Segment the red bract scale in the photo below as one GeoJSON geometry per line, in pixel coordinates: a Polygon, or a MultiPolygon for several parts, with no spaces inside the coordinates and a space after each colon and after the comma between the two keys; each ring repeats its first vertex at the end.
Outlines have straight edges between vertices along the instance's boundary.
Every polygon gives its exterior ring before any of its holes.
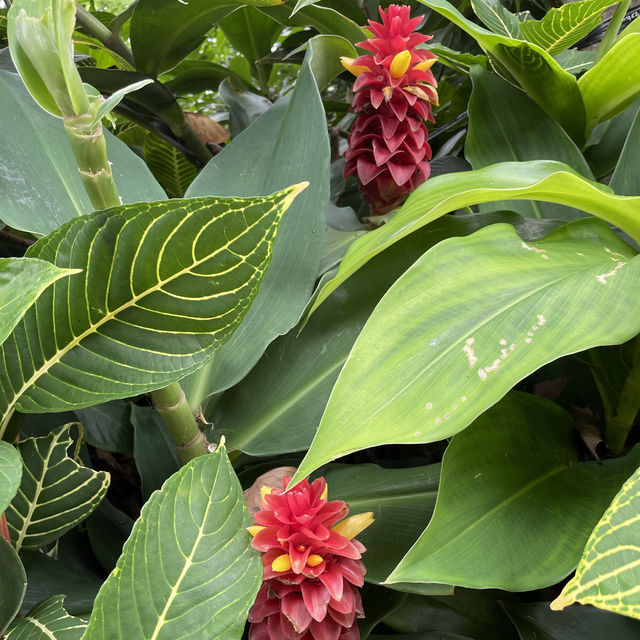
{"type": "Polygon", "coordinates": [[[354,59],[342,58],[343,65],[357,77],[353,87],[355,94],[351,110],[358,113],[348,140],[349,145],[345,155],[345,178],[355,173],[360,180],[363,197],[371,206],[373,214],[383,214],[398,206],[411,191],[428,178],[430,171],[431,150],[427,140],[426,120],[434,122],[431,105],[438,105],[437,83],[430,69],[436,58],[433,53],[415,48],[433,37],[414,32],[422,20],[422,16],[410,18],[410,7],[392,5],[386,10],[380,9],[382,24],[369,19],[369,29],[374,36],[357,45],[373,53],[354,59]]]}
{"type": "Polygon", "coordinates": [[[253,537],[252,546],[262,553],[263,573],[263,584],[249,613],[250,640],[360,640],[356,619],[364,616],[359,589],[363,584],[366,570],[360,559],[366,548],[354,537],[373,522],[373,513],[367,513],[345,518],[349,510],[343,501],[327,501],[327,487],[323,477],[310,483],[306,479],[290,490],[284,491],[291,478],[284,477],[282,490],[263,488],[261,510],[254,515],[255,526],[248,528],[253,537]]]}

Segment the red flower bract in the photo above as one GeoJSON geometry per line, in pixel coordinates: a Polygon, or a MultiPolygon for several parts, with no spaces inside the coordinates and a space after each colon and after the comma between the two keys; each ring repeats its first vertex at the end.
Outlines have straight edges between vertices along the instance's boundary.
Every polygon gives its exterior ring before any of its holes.
{"type": "Polygon", "coordinates": [[[254,516],[256,525],[248,529],[253,536],[252,546],[263,553],[264,582],[249,613],[250,640],[359,640],[359,632],[354,620],[364,615],[359,590],[364,581],[365,568],[360,559],[366,548],[353,537],[372,522],[372,514],[363,514],[343,520],[349,510],[343,501],[327,501],[325,479],[319,478],[310,484],[306,479],[288,491],[284,491],[291,478],[284,477],[282,490],[265,491],[261,508],[254,516]]]}
{"type": "Polygon", "coordinates": [[[432,37],[414,32],[423,17],[410,18],[410,7],[393,5],[386,10],[380,9],[382,24],[369,20],[369,28],[374,36],[357,45],[373,53],[353,60],[342,58],[343,65],[357,76],[354,86],[355,96],[350,110],[360,113],[353,125],[346,154],[345,177],[356,174],[361,182],[363,197],[371,205],[373,214],[386,213],[400,204],[405,196],[428,178],[430,171],[431,148],[427,142],[427,131],[424,120],[434,121],[430,104],[438,104],[437,84],[430,68],[437,58],[433,53],[415,48],[432,37]]]}

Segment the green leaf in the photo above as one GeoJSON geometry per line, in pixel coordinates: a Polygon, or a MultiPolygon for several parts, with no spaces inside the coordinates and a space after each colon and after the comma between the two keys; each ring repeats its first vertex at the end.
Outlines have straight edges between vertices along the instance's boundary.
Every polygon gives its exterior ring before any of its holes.
{"type": "Polygon", "coordinates": [[[640,195],[640,179],[637,169],[640,164],[640,110],[638,110],[634,119],[630,127],[612,177],[609,185],[618,193],[626,195],[640,195]]]}
{"type": "Polygon", "coordinates": [[[240,323],[257,290],[270,261],[272,244],[281,216],[304,185],[296,185],[266,198],[196,198],[117,207],[72,221],[31,247],[27,253],[66,268],[80,268],[84,271],[55,284],[42,294],[0,348],[1,411],[7,419],[15,407],[24,412],[43,412],[79,408],[121,397],[128,397],[166,385],[200,366],[240,323]]]}
{"type": "Polygon", "coordinates": [[[521,603],[517,602],[503,602],[502,605],[518,630],[520,640],[571,640],[575,638],[582,640],[601,640],[605,638],[614,638],[618,640],[635,640],[640,635],[640,623],[628,618],[590,607],[575,607],[559,613],[551,610],[548,602],[521,603]]]}
{"type": "Polygon", "coordinates": [[[320,91],[326,89],[333,80],[345,70],[340,61],[340,57],[343,56],[353,58],[357,57],[357,52],[352,43],[340,36],[330,35],[319,35],[312,38],[307,42],[311,53],[310,66],[320,91]]]}
{"type": "Polygon", "coordinates": [[[297,0],[296,4],[291,14],[292,15],[293,15],[303,8],[310,5],[316,4],[319,0],[297,0]]]}
{"type": "Polygon", "coordinates": [[[210,394],[228,388],[244,377],[274,338],[287,332],[296,324],[311,294],[317,275],[322,253],[322,241],[329,198],[329,164],[330,151],[324,110],[309,63],[312,54],[301,69],[291,97],[278,102],[208,163],[187,191],[187,195],[222,194],[265,194],[289,184],[291,180],[309,180],[310,186],[295,202],[280,227],[273,251],[273,263],[265,277],[260,291],[246,318],[234,336],[217,354],[216,358],[195,375],[185,381],[183,387],[192,407],[196,407],[210,394]],[[300,144],[300,132],[304,132],[305,144],[300,144]]]}
{"type": "Polygon", "coordinates": [[[172,70],[170,79],[163,81],[164,86],[178,95],[198,93],[207,90],[217,90],[221,82],[229,77],[234,85],[242,87],[245,83],[241,76],[225,66],[204,60],[194,60],[186,59],[172,70]]]}
{"type": "Polygon", "coordinates": [[[22,474],[22,461],[15,447],[10,443],[0,440],[0,515],[4,512],[16,494],[20,485],[22,474]]]}
{"type": "Polygon", "coordinates": [[[571,137],[579,144],[583,144],[585,125],[584,107],[576,78],[566,71],[543,49],[536,45],[493,33],[477,25],[464,17],[455,7],[445,0],[419,0],[419,2],[431,8],[447,18],[476,40],[481,47],[498,63],[547,114],[559,122],[571,137]]]}
{"type": "Polygon", "coordinates": [[[309,452],[299,467],[296,480],[333,458],[377,444],[434,442],[459,432],[507,393],[514,384],[557,357],[599,345],[622,343],[640,332],[640,300],[634,293],[640,272],[640,257],[601,222],[585,218],[561,227],[539,242],[527,244],[520,239],[510,225],[494,224],[467,237],[445,240],[422,256],[389,290],[374,311],[357,340],[338,379],[309,452]],[[624,309],[625,313],[612,313],[613,309],[624,309]]]}
{"type": "MultiPolygon", "coordinates": [[[[106,498],[86,521],[87,531],[91,546],[97,559],[107,572],[111,572],[115,566],[121,554],[123,546],[130,534],[134,523],[132,519],[114,506],[106,498]]],[[[93,603],[92,599],[91,608],[93,603]]]]}
{"type": "MultiPolygon", "coordinates": [[[[367,549],[363,559],[367,567],[366,581],[376,584],[383,582],[418,538],[430,520],[435,505],[440,474],[440,465],[436,464],[405,469],[385,469],[373,464],[360,464],[355,471],[353,466],[336,464],[321,470],[326,480],[329,492],[329,498],[343,500],[349,505],[349,515],[370,512],[374,513],[374,523],[357,536],[367,549]],[[402,527],[397,526],[401,521],[402,527]]],[[[404,591],[411,591],[414,585],[392,585],[404,591]]],[[[451,589],[446,585],[432,585],[437,588],[451,589]]]]}
{"type": "Polygon", "coordinates": [[[22,459],[24,471],[19,491],[6,512],[7,520],[12,541],[17,551],[23,549],[36,549],[56,540],[75,525],[83,520],[95,509],[106,493],[109,483],[109,475],[105,472],[98,472],[80,465],[66,453],[72,444],[71,429],[73,425],[67,425],[53,431],[47,436],[23,440],[17,446],[22,459]]]}
{"type": "Polygon", "coordinates": [[[98,594],[85,637],[95,640],[121,638],[132,640],[157,640],[201,638],[239,640],[242,634],[247,613],[261,583],[262,567],[258,554],[251,548],[249,535],[246,531],[248,516],[243,494],[223,446],[217,452],[192,460],[166,482],[162,489],[145,504],[117,565],[98,594]]]}
{"type": "Polygon", "coordinates": [[[145,138],[143,147],[145,160],[150,169],[170,198],[178,198],[183,197],[188,187],[198,174],[197,168],[175,147],[153,133],[149,133],[145,138]]]}
{"type": "Polygon", "coordinates": [[[133,429],[129,419],[131,403],[123,400],[115,400],[110,402],[96,405],[75,411],[77,418],[82,424],[84,440],[89,444],[101,449],[112,452],[133,452],[133,429]]]}
{"type": "Polygon", "coordinates": [[[93,126],[97,125],[101,120],[109,115],[122,100],[125,96],[138,90],[152,83],[153,79],[149,78],[134,83],[130,85],[120,88],[103,101],[98,109],[94,119],[93,126]]]}
{"type": "MultiPolygon", "coordinates": [[[[558,123],[548,116],[525,94],[497,76],[478,66],[472,66],[471,71],[473,89],[469,104],[469,126],[464,153],[475,170],[503,161],[553,160],[565,163],[584,176],[593,179],[590,169],[581,152],[558,123]],[[509,103],[509,110],[503,107],[509,103]]],[[[582,212],[555,204],[530,201],[505,201],[484,205],[481,210],[505,209],[515,211],[527,217],[544,218],[555,218],[569,220],[584,216],[582,212]]]]}
{"type": "Polygon", "coordinates": [[[589,537],[575,575],[564,587],[559,597],[551,603],[552,610],[560,610],[575,602],[592,605],[616,613],[640,619],[640,560],[637,543],[640,536],[640,469],[637,469],[621,488],[589,537]]]}
{"type": "Polygon", "coordinates": [[[590,50],[584,50],[568,49],[554,56],[555,60],[567,71],[575,75],[591,68],[595,57],[595,52],[590,50]]]}
{"type": "Polygon", "coordinates": [[[588,136],[595,124],[612,117],[623,111],[636,97],[640,92],[640,67],[635,63],[640,55],[640,33],[633,33],[617,41],[601,60],[582,76],[578,81],[586,112],[586,131],[588,136]]]}
{"type": "Polygon", "coordinates": [[[498,588],[513,591],[527,591],[557,583],[575,567],[589,533],[625,477],[640,463],[640,446],[624,457],[605,461],[580,462],[580,454],[573,442],[573,422],[569,414],[553,403],[537,396],[513,392],[453,439],[444,456],[440,486],[435,511],[427,529],[389,577],[387,581],[431,582],[436,581],[476,588],[498,588]]]}
{"type": "Polygon", "coordinates": [[[86,627],[86,623],[79,618],[71,616],[64,610],[63,603],[65,596],[61,595],[55,595],[33,607],[25,617],[17,619],[7,636],[7,640],[80,640],[86,627]]]}
{"type": "Polygon", "coordinates": [[[459,52],[439,43],[430,43],[423,47],[438,56],[438,62],[454,68],[468,73],[471,66],[475,64],[486,68],[487,64],[487,58],[483,55],[476,55],[464,52],[459,52]]]}
{"type": "Polygon", "coordinates": [[[377,256],[337,290],[312,316],[302,331],[295,328],[272,343],[258,363],[240,383],[225,392],[206,417],[214,426],[210,435],[213,439],[216,433],[224,433],[230,447],[255,456],[271,455],[308,449],[338,375],[358,335],[380,298],[395,281],[424,251],[447,237],[467,235],[488,224],[495,222],[523,223],[523,219],[513,214],[478,214],[474,216],[446,216],[412,234],[377,256]]]}
{"type": "Polygon", "coordinates": [[[59,268],[46,261],[29,258],[0,258],[0,343],[4,342],[29,307],[35,302],[42,292],[54,282],[78,272],[80,270],[59,268]]]}
{"type": "Polygon", "coordinates": [[[553,56],[567,49],[580,40],[600,24],[603,11],[614,2],[610,0],[581,0],[550,9],[541,20],[527,20],[521,24],[520,31],[525,39],[541,47],[553,56]]]}
{"type": "Polygon", "coordinates": [[[562,204],[580,209],[597,216],[617,226],[640,242],[640,225],[637,214],[640,197],[620,197],[614,195],[602,185],[577,176],[569,167],[553,161],[536,161],[517,163],[502,163],[471,172],[462,172],[434,177],[416,189],[396,215],[382,227],[356,240],[348,250],[335,278],[323,286],[308,315],[312,314],[333,290],[370,259],[395,242],[421,227],[449,212],[478,204],[503,200],[507,195],[511,199],[525,200],[529,199],[562,204]]]}
{"type": "Polygon", "coordinates": [[[271,101],[264,96],[241,88],[237,88],[227,78],[219,84],[219,97],[228,108],[229,114],[231,137],[235,139],[257,119],[273,106],[271,101]]]}
{"type": "MultiPolygon", "coordinates": [[[[61,120],[46,113],[33,100],[17,75],[0,69],[0,111],[3,115],[3,125],[0,131],[0,144],[5,151],[0,159],[0,218],[6,224],[14,228],[38,234],[47,234],[74,217],[94,211],[80,179],[76,162],[61,120]]],[[[124,203],[136,202],[164,198],[164,193],[142,160],[123,143],[105,131],[109,159],[112,163],[116,185],[124,203]]]]}
{"type": "Polygon", "coordinates": [[[173,0],[139,0],[131,18],[130,29],[131,46],[137,69],[155,77],[159,74],[174,67],[188,54],[199,46],[216,21],[243,5],[257,6],[282,4],[283,0],[191,0],[187,2],[177,2],[173,0]]]}
{"type": "Polygon", "coordinates": [[[509,11],[499,0],[471,0],[472,9],[476,15],[484,24],[488,28],[493,32],[497,34],[509,37],[516,38],[520,38],[520,32],[519,21],[516,16],[509,11]]]}
{"type": "Polygon", "coordinates": [[[2,589],[0,589],[0,638],[19,610],[24,596],[26,588],[26,577],[24,569],[16,552],[11,545],[4,537],[0,535],[0,574],[2,577],[2,589]]]}

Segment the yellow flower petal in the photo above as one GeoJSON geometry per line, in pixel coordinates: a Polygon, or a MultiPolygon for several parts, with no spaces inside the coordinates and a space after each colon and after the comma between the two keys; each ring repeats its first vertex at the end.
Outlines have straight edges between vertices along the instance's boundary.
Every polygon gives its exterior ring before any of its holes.
{"type": "Polygon", "coordinates": [[[247,531],[249,532],[251,536],[255,536],[258,532],[266,528],[267,527],[255,525],[253,526],[247,527],[247,531]]]}
{"type": "Polygon", "coordinates": [[[389,86],[387,86],[382,89],[382,92],[384,96],[386,101],[388,102],[390,101],[393,94],[393,87],[389,86]]]}
{"type": "Polygon", "coordinates": [[[265,485],[263,487],[262,485],[260,492],[261,498],[264,503],[265,500],[265,496],[271,493],[272,492],[272,488],[265,485]]]}
{"type": "Polygon", "coordinates": [[[310,555],[307,561],[308,566],[313,567],[320,565],[324,560],[321,556],[316,554],[311,554],[313,555],[310,555]]]}
{"type": "Polygon", "coordinates": [[[348,539],[351,540],[374,522],[373,512],[365,512],[365,513],[354,515],[341,521],[333,527],[334,531],[348,539]]]}
{"type": "Polygon", "coordinates": [[[325,484],[325,487],[321,495],[321,499],[324,500],[326,500],[328,496],[328,485],[325,484]]]}
{"type": "Polygon", "coordinates": [[[393,59],[389,70],[391,77],[395,79],[402,77],[408,69],[411,63],[412,56],[410,50],[405,50],[395,55],[393,59]]]}
{"type": "Polygon", "coordinates": [[[431,58],[433,59],[426,60],[422,62],[417,63],[413,68],[417,70],[426,71],[430,69],[437,60],[437,58],[431,58]]]}
{"type": "Polygon", "coordinates": [[[367,67],[362,65],[354,65],[354,59],[342,56],[340,60],[343,67],[357,77],[362,73],[369,71],[371,70],[367,67]]]}
{"type": "Polygon", "coordinates": [[[290,570],[292,565],[291,560],[289,554],[283,554],[275,559],[272,563],[272,570],[279,572],[285,572],[290,570]]]}

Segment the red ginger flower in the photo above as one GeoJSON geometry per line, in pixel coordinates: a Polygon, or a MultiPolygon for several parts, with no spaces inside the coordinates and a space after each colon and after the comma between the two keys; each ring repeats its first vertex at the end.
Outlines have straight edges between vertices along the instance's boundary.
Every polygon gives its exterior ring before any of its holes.
{"type": "Polygon", "coordinates": [[[423,17],[410,18],[410,7],[391,4],[387,11],[380,9],[382,24],[369,20],[369,28],[374,36],[357,45],[373,53],[354,59],[342,58],[343,65],[357,77],[353,87],[355,94],[351,110],[359,113],[349,137],[344,174],[346,178],[356,173],[362,185],[363,198],[371,205],[374,214],[386,213],[400,204],[407,195],[428,178],[430,171],[431,150],[427,140],[427,129],[423,120],[434,122],[430,104],[438,105],[437,83],[430,69],[436,58],[433,53],[415,48],[433,37],[414,32],[423,17]]]}
{"type": "Polygon", "coordinates": [[[253,536],[252,546],[263,553],[264,582],[249,613],[250,640],[359,640],[360,636],[355,619],[363,616],[362,604],[358,588],[363,585],[366,570],[360,559],[365,547],[353,538],[373,521],[372,513],[360,514],[343,520],[349,510],[343,501],[327,501],[327,490],[324,478],[319,478],[310,484],[306,479],[288,491],[284,491],[291,478],[284,477],[282,490],[273,490],[263,487],[263,503],[254,517],[256,525],[248,529],[253,536]]]}

